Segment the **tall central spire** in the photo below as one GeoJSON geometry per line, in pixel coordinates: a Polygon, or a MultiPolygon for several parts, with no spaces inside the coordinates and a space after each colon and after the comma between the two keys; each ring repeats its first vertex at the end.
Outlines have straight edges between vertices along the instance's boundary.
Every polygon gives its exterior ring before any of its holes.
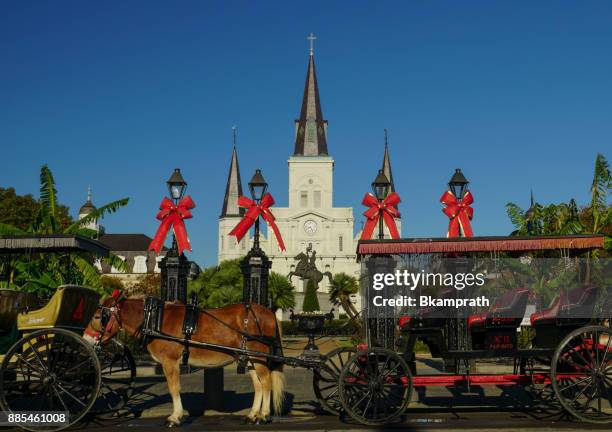
{"type": "Polygon", "coordinates": [[[387,129],[384,129],[384,135],[385,147],[383,160],[382,167],[383,172],[391,184],[390,186],[391,192],[395,192],[395,188],[394,183],[392,171],[390,159],[388,148],[388,133],[387,129]]]}
{"type": "Polygon", "coordinates": [[[312,43],[315,38],[312,34],[308,38],[311,43],[308,67],[300,116],[299,120],[296,120],[296,135],[294,155],[299,156],[315,156],[328,155],[326,136],[327,132],[327,121],[323,119],[315,68],[314,56],[312,43]]]}

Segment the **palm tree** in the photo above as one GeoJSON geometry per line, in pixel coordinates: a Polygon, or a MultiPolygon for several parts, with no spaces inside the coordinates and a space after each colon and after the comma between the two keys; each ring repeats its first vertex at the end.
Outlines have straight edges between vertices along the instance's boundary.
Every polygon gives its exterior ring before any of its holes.
{"type": "Polygon", "coordinates": [[[287,277],[275,272],[271,272],[268,281],[268,292],[272,305],[272,309],[275,313],[279,309],[289,309],[295,307],[295,288],[287,277]]]}
{"type": "Polygon", "coordinates": [[[358,314],[358,312],[352,303],[350,296],[357,293],[359,290],[359,285],[356,278],[345,273],[337,273],[332,280],[330,286],[330,300],[333,304],[341,306],[346,312],[350,319],[355,318],[358,314]]]}
{"type": "MultiPolygon", "coordinates": [[[[612,208],[607,205],[607,196],[611,193],[612,185],[612,173],[609,164],[603,155],[598,154],[595,163],[593,180],[591,186],[591,198],[590,209],[592,220],[590,224],[585,227],[584,231],[593,234],[597,234],[602,233],[603,229],[609,228],[612,223],[612,208]]],[[[609,249],[611,240],[610,236],[606,235],[606,241],[607,247],[609,249]]]]}
{"type": "MultiPolygon", "coordinates": [[[[94,265],[94,258],[84,254],[70,254],[66,256],[60,256],[54,254],[25,261],[21,259],[11,264],[11,269],[7,272],[9,276],[8,285],[20,282],[24,288],[30,290],[47,292],[62,284],[71,283],[87,285],[95,289],[104,290],[101,276],[94,265]]],[[[117,200],[102,206],[83,218],[70,224],[63,229],[60,224],[60,216],[55,183],[52,172],[47,165],[42,165],[40,173],[40,209],[33,223],[25,230],[6,224],[0,223],[0,235],[16,235],[41,234],[45,235],[58,234],[73,234],[93,239],[98,233],[86,227],[91,221],[102,219],[104,215],[114,213],[120,208],[128,204],[129,198],[117,200]]],[[[125,263],[115,255],[111,254],[101,260],[120,270],[125,269],[125,263]]]]}

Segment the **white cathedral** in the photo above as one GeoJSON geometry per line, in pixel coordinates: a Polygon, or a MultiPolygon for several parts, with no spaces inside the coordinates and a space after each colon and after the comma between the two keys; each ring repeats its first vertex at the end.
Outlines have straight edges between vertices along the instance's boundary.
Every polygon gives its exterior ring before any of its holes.
{"type": "MultiPolygon", "coordinates": [[[[294,258],[300,253],[305,253],[309,245],[316,253],[316,266],[320,271],[335,274],[343,272],[358,278],[360,274],[360,265],[356,259],[356,248],[361,232],[355,232],[353,207],[333,207],[333,181],[334,161],[328,152],[327,133],[328,122],[323,118],[315,68],[314,55],[311,49],[299,121],[295,121],[295,142],[293,155],[288,159],[289,173],[288,207],[271,207],[287,250],[281,253],[271,230],[266,238],[262,236],[260,241],[261,247],[272,262],[272,271],[286,275],[294,270],[297,262],[294,258]]],[[[233,148],[227,183],[219,224],[218,261],[243,257],[251,247],[252,238],[244,237],[239,244],[229,233],[244,215],[245,210],[237,206],[236,201],[243,192],[236,148],[233,148]]],[[[328,311],[331,307],[327,293],[330,285],[326,276],[319,285],[318,296],[321,310],[328,311]]],[[[382,168],[394,191],[393,179],[388,150],[386,142],[382,168]]],[[[301,310],[305,284],[295,276],[292,280],[297,292],[296,298],[297,310],[301,310]]],[[[355,299],[357,309],[361,303],[357,295],[355,299]]],[[[398,229],[401,234],[401,221],[397,220],[398,229]]]]}

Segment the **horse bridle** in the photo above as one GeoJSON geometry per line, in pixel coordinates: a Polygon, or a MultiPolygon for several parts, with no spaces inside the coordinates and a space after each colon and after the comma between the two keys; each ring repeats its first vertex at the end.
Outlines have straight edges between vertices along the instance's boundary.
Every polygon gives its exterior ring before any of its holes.
{"type": "Polygon", "coordinates": [[[115,323],[118,323],[120,329],[123,327],[119,313],[121,304],[126,298],[124,294],[118,290],[115,290],[111,296],[113,300],[112,304],[108,306],[101,304],[97,308],[101,310],[100,325],[100,329],[96,331],[85,329],[84,334],[93,338],[98,342],[101,340],[105,333],[110,331],[115,323]]]}

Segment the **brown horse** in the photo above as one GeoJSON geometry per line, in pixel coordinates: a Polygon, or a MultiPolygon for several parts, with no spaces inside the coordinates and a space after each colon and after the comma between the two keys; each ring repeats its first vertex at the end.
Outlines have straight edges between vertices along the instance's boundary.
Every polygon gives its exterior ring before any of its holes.
{"type": "MultiPolygon", "coordinates": [[[[251,304],[248,309],[241,303],[216,309],[211,309],[199,315],[196,331],[190,339],[194,341],[212,343],[235,348],[246,347],[249,351],[269,352],[269,347],[262,342],[250,340],[245,342],[243,336],[236,329],[250,335],[280,338],[275,315],[272,311],[258,304],[251,304]]],[[[254,387],[254,399],[252,407],[245,420],[249,423],[266,423],[270,421],[270,406],[271,396],[276,413],[280,413],[283,400],[284,377],[281,364],[268,367],[267,358],[257,357],[248,357],[249,371],[254,387]]],[[[103,303],[103,308],[98,309],[85,331],[85,337],[91,341],[100,336],[102,311],[104,307],[112,312],[103,334],[103,339],[108,340],[114,336],[122,329],[130,335],[139,337],[144,318],[144,298],[140,297],[119,298],[108,298],[103,303]]],[[[179,426],[182,418],[188,414],[182,407],[180,392],[180,366],[184,345],[175,342],[158,339],[150,339],[146,347],[154,360],[161,364],[173,403],[173,412],[167,419],[167,427],[179,426]]],[[[237,356],[205,349],[190,347],[189,364],[198,367],[222,367],[237,360],[237,356]]],[[[165,302],[161,332],[179,338],[183,337],[182,326],[185,313],[185,305],[165,302]]]]}

